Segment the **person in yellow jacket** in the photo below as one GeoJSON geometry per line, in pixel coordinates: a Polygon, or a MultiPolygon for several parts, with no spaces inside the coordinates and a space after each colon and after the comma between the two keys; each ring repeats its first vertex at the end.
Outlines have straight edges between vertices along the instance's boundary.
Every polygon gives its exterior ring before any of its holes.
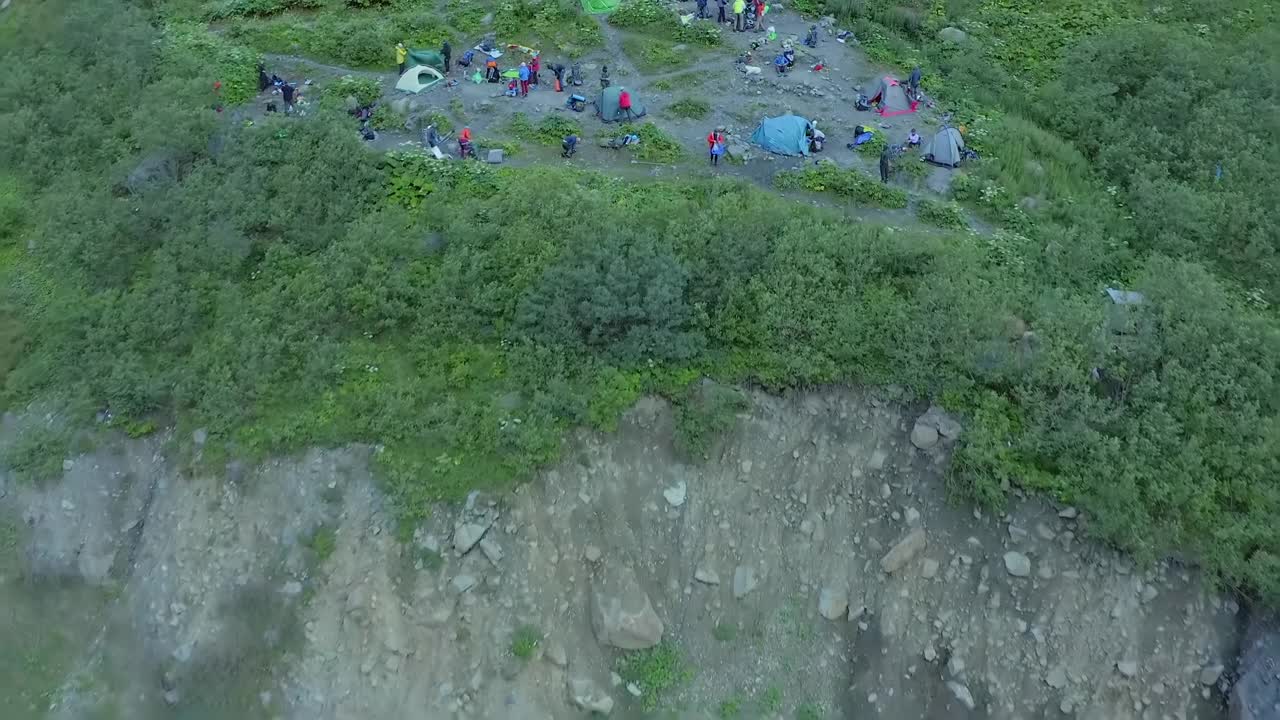
{"type": "Polygon", "coordinates": [[[395,46],[396,61],[399,67],[399,72],[402,76],[407,70],[406,63],[408,52],[402,41],[395,46]]]}
{"type": "Polygon", "coordinates": [[[735,23],[734,30],[741,33],[744,29],[744,15],[746,7],[746,3],[745,0],[734,0],[733,6],[733,10],[735,17],[735,23]]]}

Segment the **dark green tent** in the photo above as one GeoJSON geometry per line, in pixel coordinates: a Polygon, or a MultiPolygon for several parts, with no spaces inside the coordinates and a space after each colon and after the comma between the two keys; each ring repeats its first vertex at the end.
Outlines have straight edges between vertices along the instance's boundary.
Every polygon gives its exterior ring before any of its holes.
{"type": "Polygon", "coordinates": [[[409,50],[406,62],[406,67],[423,66],[430,67],[442,72],[445,70],[443,57],[439,52],[430,50],[409,50]]]}
{"type": "MultiPolygon", "coordinates": [[[[610,86],[602,90],[596,104],[597,116],[604,122],[620,122],[628,119],[625,113],[621,111],[618,105],[619,96],[622,88],[618,86],[610,86]]],[[[631,95],[631,115],[633,119],[643,117],[647,112],[634,91],[629,91],[631,95]]]]}

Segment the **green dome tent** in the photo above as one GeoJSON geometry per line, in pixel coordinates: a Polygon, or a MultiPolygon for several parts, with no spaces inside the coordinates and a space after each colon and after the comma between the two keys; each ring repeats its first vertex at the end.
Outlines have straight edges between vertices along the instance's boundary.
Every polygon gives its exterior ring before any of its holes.
{"type": "MultiPolygon", "coordinates": [[[[596,114],[604,122],[619,122],[627,120],[626,113],[622,112],[618,106],[618,100],[622,88],[618,86],[610,86],[602,90],[596,104],[596,114]]],[[[631,115],[633,119],[642,117],[646,114],[646,110],[634,91],[629,91],[631,95],[631,115]]]]}
{"type": "Polygon", "coordinates": [[[751,142],[772,153],[786,155],[809,155],[809,143],[806,132],[811,123],[806,119],[795,115],[785,115],[772,118],[765,118],[750,137],[751,142]]]}
{"type": "Polygon", "coordinates": [[[935,136],[925,151],[923,156],[926,161],[940,165],[954,168],[960,164],[964,147],[963,137],[957,129],[952,127],[943,127],[935,136]]]}

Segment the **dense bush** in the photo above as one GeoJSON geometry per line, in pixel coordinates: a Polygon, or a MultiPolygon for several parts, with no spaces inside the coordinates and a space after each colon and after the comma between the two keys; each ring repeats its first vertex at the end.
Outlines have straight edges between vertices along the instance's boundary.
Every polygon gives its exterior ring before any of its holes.
{"type": "Polygon", "coordinates": [[[842,168],[829,161],[822,161],[814,165],[806,166],[802,169],[779,172],[774,176],[775,185],[784,189],[802,189],[818,192],[830,192],[869,205],[894,208],[907,207],[908,198],[903,190],[886,185],[858,170],[842,168]]]}
{"type": "Polygon", "coordinates": [[[711,109],[710,104],[706,101],[687,97],[672,102],[667,108],[667,112],[672,115],[678,117],[701,120],[711,113],[711,109]]]}
{"type": "Polygon", "coordinates": [[[955,202],[944,202],[926,199],[921,201],[917,207],[917,214],[923,222],[943,228],[961,230],[968,228],[968,221],[963,210],[955,202]]]}
{"type": "Polygon", "coordinates": [[[239,16],[252,17],[263,17],[278,14],[287,10],[295,10],[316,9],[324,6],[324,0],[226,0],[211,7],[206,15],[212,20],[216,20],[239,16]]]}

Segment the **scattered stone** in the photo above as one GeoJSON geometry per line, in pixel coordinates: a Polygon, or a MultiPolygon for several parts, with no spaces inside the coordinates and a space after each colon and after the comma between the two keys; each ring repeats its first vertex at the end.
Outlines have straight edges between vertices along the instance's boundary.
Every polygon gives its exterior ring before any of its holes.
{"type": "Polygon", "coordinates": [[[473,588],[477,584],[477,580],[474,576],[462,574],[454,577],[451,582],[451,586],[456,593],[462,594],[473,588]]]}
{"type": "Polygon", "coordinates": [[[281,591],[284,595],[291,596],[296,596],[302,593],[303,587],[301,583],[297,581],[288,581],[282,587],[281,591]]]}
{"type": "Polygon", "coordinates": [[[1047,675],[1045,679],[1046,684],[1055,689],[1062,689],[1067,685],[1068,681],[1066,672],[1063,667],[1059,666],[1051,670],[1047,675]]]}
{"type": "Polygon", "coordinates": [[[1039,537],[1044,540],[1052,540],[1056,537],[1056,533],[1047,525],[1044,523],[1037,523],[1036,528],[1036,532],[1039,537]]]}
{"type": "Polygon", "coordinates": [[[1004,554],[1003,558],[1006,569],[1009,574],[1015,577],[1026,577],[1030,575],[1031,571],[1031,560],[1025,555],[1015,551],[1011,551],[1004,554]]]}
{"type": "Polygon", "coordinates": [[[614,701],[610,695],[596,686],[590,679],[578,677],[569,680],[569,689],[571,700],[581,709],[587,712],[608,715],[614,707],[614,701]]]}
{"type": "Polygon", "coordinates": [[[1078,517],[1078,510],[1073,507],[1069,506],[1057,512],[1060,518],[1070,520],[1078,517]]]}
{"type": "Polygon", "coordinates": [[[932,663],[937,659],[938,655],[936,650],[931,643],[924,649],[923,656],[926,661],[932,663]]]}
{"type": "Polygon", "coordinates": [[[848,612],[847,619],[851,622],[859,620],[866,612],[866,607],[861,605],[857,606],[850,605],[848,612]]]}
{"type": "Polygon", "coordinates": [[[846,615],[849,605],[847,590],[840,588],[823,588],[819,595],[819,612],[825,618],[833,621],[841,619],[846,615]]]}
{"type": "Polygon", "coordinates": [[[596,578],[592,588],[591,611],[592,624],[598,640],[603,644],[627,650],[646,649],[659,643],[665,630],[664,624],[655,611],[648,596],[641,587],[630,570],[620,567],[606,567],[596,578]]]}
{"type": "Polygon", "coordinates": [[[970,691],[965,684],[955,681],[949,681],[945,684],[959,702],[964,705],[967,709],[971,710],[975,709],[976,705],[975,701],[970,691]]]}
{"type": "Polygon", "coordinates": [[[164,692],[163,697],[167,705],[174,706],[178,705],[180,701],[180,693],[175,689],[164,692]]]}
{"type": "Polygon", "coordinates": [[[594,545],[588,545],[584,551],[584,556],[587,561],[593,563],[598,562],[602,556],[602,552],[600,548],[594,545]]]}
{"type": "Polygon", "coordinates": [[[758,581],[753,567],[741,565],[735,568],[733,582],[733,594],[736,599],[740,599],[749,593],[758,586],[758,581]]]}
{"type": "Polygon", "coordinates": [[[892,495],[892,489],[887,483],[883,483],[880,488],[880,496],[882,500],[888,500],[892,495]]]}
{"type": "Polygon", "coordinates": [[[963,673],[965,669],[965,663],[959,656],[953,655],[947,662],[946,667],[949,674],[953,677],[960,677],[963,673]]]}
{"type": "Polygon", "coordinates": [[[909,527],[913,527],[920,524],[921,518],[920,512],[915,507],[908,507],[904,513],[904,520],[909,527]]]}
{"type": "Polygon", "coordinates": [[[1212,686],[1216,684],[1220,678],[1224,670],[1224,666],[1220,664],[1211,664],[1202,668],[1199,675],[1199,680],[1202,686],[1212,686]]]}
{"type": "Polygon", "coordinates": [[[484,555],[493,565],[497,566],[503,558],[503,551],[497,541],[489,537],[485,537],[479,543],[479,547],[484,555]]]}
{"type": "Polygon", "coordinates": [[[927,546],[927,540],[924,530],[917,528],[902,539],[883,557],[880,564],[883,572],[891,574],[899,570],[909,562],[927,546]]]}
{"type": "Polygon", "coordinates": [[[1012,542],[1019,543],[1025,541],[1028,536],[1028,532],[1024,529],[1011,524],[1008,527],[1008,533],[1012,542]]]}
{"type": "Polygon", "coordinates": [[[1280,683],[1275,680],[1276,668],[1280,666],[1280,623],[1274,614],[1257,612],[1250,619],[1236,664],[1237,676],[1231,692],[1228,714],[1228,720],[1262,720],[1276,717],[1276,708],[1280,708],[1280,683]]]}
{"type": "Polygon", "coordinates": [[[685,481],[680,481],[674,486],[663,491],[663,496],[670,505],[674,507],[679,507],[683,505],[686,500],[687,494],[687,487],[685,481]]]}
{"type": "Polygon", "coordinates": [[[487,531],[489,526],[472,523],[462,523],[455,528],[454,537],[454,546],[456,551],[461,555],[465,554],[478,544],[487,531]]]}
{"type": "Polygon", "coordinates": [[[937,444],[939,437],[937,429],[931,426],[917,422],[910,434],[910,441],[916,447],[922,450],[927,450],[933,447],[937,444]]]}
{"type": "Polygon", "coordinates": [[[1136,676],[1138,672],[1138,664],[1134,661],[1121,661],[1116,663],[1116,668],[1121,675],[1127,678],[1132,678],[1136,676]]]}
{"type": "Polygon", "coordinates": [[[1141,595],[1141,599],[1143,603],[1149,603],[1157,597],[1159,593],[1158,589],[1153,584],[1146,584],[1143,588],[1141,595]]]}
{"type": "Polygon", "coordinates": [[[695,570],[695,580],[708,585],[716,585],[720,584],[720,579],[717,573],[712,569],[705,567],[700,567],[695,570]]]}
{"type": "Polygon", "coordinates": [[[544,656],[547,661],[556,666],[563,668],[567,666],[568,662],[566,650],[563,644],[558,641],[551,641],[547,646],[544,656]]]}

